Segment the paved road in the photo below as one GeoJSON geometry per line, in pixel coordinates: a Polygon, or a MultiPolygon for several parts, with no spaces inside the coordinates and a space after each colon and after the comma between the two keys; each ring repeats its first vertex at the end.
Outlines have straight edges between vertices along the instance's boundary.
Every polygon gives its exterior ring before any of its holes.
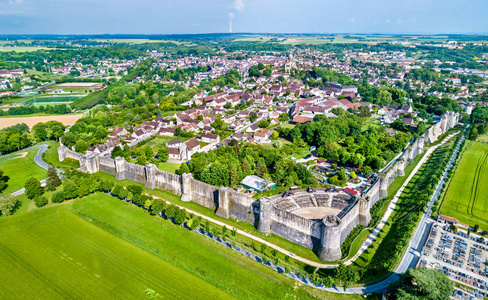
{"type": "MultiPolygon", "coordinates": [[[[24,152],[31,149],[39,149],[39,150],[35,156],[34,159],[35,163],[44,169],[48,170],[49,166],[42,158],[42,154],[48,149],[48,145],[44,144],[39,144],[41,145],[38,145],[17,151],[16,153],[20,152],[24,152]]],[[[26,190],[23,188],[19,190],[12,193],[11,196],[17,196],[23,194],[26,190]]],[[[41,186],[45,186],[46,182],[45,178],[44,180],[41,180],[41,186]]],[[[59,176],[60,174],[60,177],[63,172],[62,170],[56,169],[59,176]]]]}
{"type": "MultiPolygon", "coordinates": [[[[407,271],[408,269],[416,266],[421,255],[420,252],[428,236],[433,221],[430,217],[432,211],[432,207],[435,201],[440,194],[443,184],[447,174],[447,170],[451,167],[454,162],[457,153],[460,149],[460,145],[464,139],[468,129],[466,128],[452,155],[449,163],[444,172],[426,209],[423,214],[419,223],[413,235],[406,252],[393,274],[384,280],[378,283],[362,287],[353,288],[349,288],[345,291],[339,287],[333,287],[325,290],[330,292],[334,292],[352,294],[365,294],[383,292],[385,291],[390,283],[398,280],[399,275],[407,271]]],[[[455,133],[444,139],[443,142],[428,150],[429,151],[442,145],[450,139],[455,133]]],[[[411,175],[415,174],[417,170],[414,170],[411,175]]],[[[426,158],[428,152],[422,159],[426,158]]],[[[420,166],[421,164],[416,165],[420,166]]]]}

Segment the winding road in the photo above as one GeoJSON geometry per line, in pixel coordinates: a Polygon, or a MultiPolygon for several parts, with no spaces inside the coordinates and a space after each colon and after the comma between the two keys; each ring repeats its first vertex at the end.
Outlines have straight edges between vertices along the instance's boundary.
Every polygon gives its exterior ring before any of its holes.
{"type": "MultiPolygon", "coordinates": [[[[33,146],[13,153],[18,153],[33,149],[39,149],[34,158],[35,163],[41,167],[46,170],[48,170],[49,166],[42,158],[42,154],[48,149],[48,145],[44,144],[40,144],[40,145],[33,146]]],[[[11,196],[17,196],[22,194],[26,191],[23,187],[22,189],[16,191],[11,194],[11,196]]],[[[42,179],[44,180],[41,180],[41,185],[45,187],[46,181],[46,179],[42,179]]],[[[62,170],[56,169],[59,176],[60,174],[60,177],[63,172],[62,170]]]]}

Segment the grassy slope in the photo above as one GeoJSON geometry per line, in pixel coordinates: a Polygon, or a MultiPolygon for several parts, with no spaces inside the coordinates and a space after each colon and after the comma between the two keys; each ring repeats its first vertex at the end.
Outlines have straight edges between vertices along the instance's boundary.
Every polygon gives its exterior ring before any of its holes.
{"type": "Polygon", "coordinates": [[[7,195],[22,188],[23,188],[24,184],[29,178],[34,177],[40,180],[45,178],[47,174],[47,171],[43,169],[34,162],[35,155],[38,151],[38,149],[27,150],[28,153],[26,157],[22,158],[20,154],[15,153],[0,157],[0,169],[5,173],[3,174],[9,177],[8,186],[1,194],[7,195]]]}
{"type": "Polygon", "coordinates": [[[12,297],[39,298],[51,299],[56,298],[97,298],[101,299],[114,298],[144,298],[146,290],[151,289],[165,298],[175,297],[189,299],[199,298],[204,299],[206,293],[210,293],[221,299],[231,297],[206,282],[166,261],[162,260],[84,220],[69,212],[68,206],[58,206],[8,218],[1,219],[2,233],[0,240],[0,277],[3,283],[0,292],[0,298],[12,297]],[[8,280],[13,277],[21,280],[8,280]]]}
{"type": "Polygon", "coordinates": [[[16,295],[28,298],[64,298],[68,296],[76,298],[149,298],[145,293],[149,288],[159,294],[159,298],[194,299],[207,298],[276,299],[293,298],[358,299],[363,297],[330,294],[304,286],[223,246],[163,219],[149,215],[140,209],[104,194],[96,194],[70,203],[46,208],[0,220],[3,234],[0,238],[0,279],[0,297],[16,295]],[[7,280],[13,276],[22,280],[7,280]]]}
{"type": "MultiPolygon", "coordinates": [[[[182,206],[200,213],[240,229],[250,233],[256,236],[275,244],[296,254],[305,258],[318,262],[324,263],[326,262],[321,261],[313,251],[309,249],[299,245],[273,234],[268,234],[268,235],[261,233],[251,224],[244,222],[240,222],[230,219],[225,219],[215,215],[214,211],[193,202],[182,202],[179,196],[160,190],[151,190],[144,188],[145,193],[159,197],[178,205],[182,206]]],[[[106,173],[98,172],[97,175],[104,180],[110,180],[117,184],[126,185],[138,185],[142,186],[144,185],[127,180],[116,181],[112,175],[106,173]]],[[[332,264],[335,262],[329,262],[332,264]]]]}
{"type": "Polygon", "coordinates": [[[488,145],[480,142],[469,142],[451,181],[440,209],[440,214],[442,214],[454,217],[461,222],[473,226],[477,223],[481,229],[488,230],[488,220],[485,218],[488,213],[488,203],[486,196],[488,193],[488,178],[487,174],[488,160],[488,145]]]}

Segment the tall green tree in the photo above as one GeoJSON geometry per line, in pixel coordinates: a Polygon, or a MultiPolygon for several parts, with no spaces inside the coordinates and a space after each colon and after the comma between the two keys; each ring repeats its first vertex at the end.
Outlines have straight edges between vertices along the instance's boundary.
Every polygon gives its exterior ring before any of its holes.
{"type": "Polygon", "coordinates": [[[453,287],[448,277],[440,271],[423,267],[415,268],[410,269],[405,273],[400,275],[400,279],[391,285],[393,294],[398,299],[414,299],[437,300],[449,299],[453,291],[453,287]]]}
{"type": "Polygon", "coordinates": [[[163,144],[158,150],[158,160],[162,162],[166,162],[168,160],[169,156],[169,150],[166,144],[163,144]]]}
{"type": "Polygon", "coordinates": [[[58,175],[56,170],[51,164],[48,169],[46,183],[46,189],[50,191],[54,191],[57,187],[61,185],[61,180],[58,175]]]}
{"type": "Polygon", "coordinates": [[[5,173],[1,170],[0,171],[0,192],[1,192],[5,189],[7,188],[7,183],[9,179],[9,177],[3,174],[5,173]]]}

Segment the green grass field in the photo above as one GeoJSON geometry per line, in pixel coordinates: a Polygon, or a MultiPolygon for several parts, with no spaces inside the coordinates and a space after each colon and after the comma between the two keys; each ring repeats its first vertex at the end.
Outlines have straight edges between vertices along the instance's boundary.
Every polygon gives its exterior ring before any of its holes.
{"type": "Polygon", "coordinates": [[[24,184],[29,178],[34,177],[40,180],[45,178],[47,175],[47,171],[37,165],[34,161],[35,154],[38,152],[38,149],[33,149],[22,152],[10,154],[4,156],[0,156],[0,169],[5,173],[3,174],[9,177],[8,186],[1,194],[6,195],[23,188],[24,184]],[[23,155],[27,152],[26,156],[23,155]]]}
{"type": "Polygon", "coordinates": [[[487,196],[488,192],[488,145],[480,142],[474,142],[468,141],[464,151],[450,183],[440,208],[440,214],[447,215],[455,218],[461,222],[473,226],[477,224],[484,230],[488,230],[488,220],[486,216],[488,213],[488,200],[487,196]]]}
{"type": "Polygon", "coordinates": [[[26,104],[28,103],[33,104],[37,106],[42,105],[46,106],[47,105],[69,104],[80,98],[82,96],[36,96],[31,98],[21,103],[26,104]]]}
{"type": "Polygon", "coordinates": [[[106,299],[110,298],[131,299],[223,299],[288,299],[359,299],[364,297],[331,294],[309,288],[298,283],[219,244],[161,218],[151,216],[141,210],[105,194],[95,194],[66,204],[53,206],[14,216],[0,219],[2,234],[0,238],[0,292],[0,298],[42,298],[46,299],[69,298],[106,299]]]}
{"type": "Polygon", "coordinates": [[[181,163],[180,163],[163,162],[159,163],[158,162],[157,166],[160,170],[172,173],[176,173],[174,172],[180,167],[181,163]]]}

